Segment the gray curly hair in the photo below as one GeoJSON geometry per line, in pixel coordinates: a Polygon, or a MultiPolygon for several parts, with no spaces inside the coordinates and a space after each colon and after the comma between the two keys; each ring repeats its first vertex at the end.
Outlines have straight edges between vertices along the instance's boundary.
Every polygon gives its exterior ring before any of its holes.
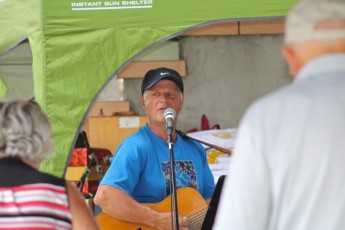
{"type": "Polygon", "coordinates": [[[0,102],[0,158],[5,157],[16,157],[33,161],[45,159],[52,151],[51,130],[50,122],[37,103],[33,101],[15,100],[0,102]]]}

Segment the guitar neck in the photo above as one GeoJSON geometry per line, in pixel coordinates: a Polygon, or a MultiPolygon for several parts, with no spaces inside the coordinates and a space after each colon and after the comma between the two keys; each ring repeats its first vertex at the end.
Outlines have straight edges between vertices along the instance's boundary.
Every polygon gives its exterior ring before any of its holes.
{"type": "Polygon", "coordinates": [[[188,229],[191,230],[197,230],[201,229],[202,225],[206,215],[208,209],[206,208],[205,208],[193,214],[188,217],[187,216],[188,225],[188,229]]]}

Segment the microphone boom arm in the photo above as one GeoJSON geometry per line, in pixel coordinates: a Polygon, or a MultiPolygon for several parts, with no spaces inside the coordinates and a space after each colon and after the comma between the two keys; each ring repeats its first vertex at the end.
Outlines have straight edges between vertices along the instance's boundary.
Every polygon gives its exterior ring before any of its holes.
{"type": "Polygon", "coordinates": [[[202,141],[191,137],[187,135],[181,131],[179,130],[174,130],[179,134],[185,139],[191,139],[201,143],[217,150],[227,154],[230,155],[232,154],[232,150],[231,149],[227,149],[213,144],[202,141]]]}

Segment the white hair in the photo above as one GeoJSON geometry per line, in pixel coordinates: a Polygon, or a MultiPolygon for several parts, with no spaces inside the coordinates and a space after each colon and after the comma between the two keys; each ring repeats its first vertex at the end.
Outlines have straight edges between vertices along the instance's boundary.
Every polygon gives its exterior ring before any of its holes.
{"type": "Polygon", "coordinates": [[[32,101],[12,100],[8,101],[0,102],[0,157],[17,157],[21,159],[26,159],[34,161],[45,159],[52,151],[51,128],[50,123],[46,115],[43,113],[38,104],[32,101]]]}

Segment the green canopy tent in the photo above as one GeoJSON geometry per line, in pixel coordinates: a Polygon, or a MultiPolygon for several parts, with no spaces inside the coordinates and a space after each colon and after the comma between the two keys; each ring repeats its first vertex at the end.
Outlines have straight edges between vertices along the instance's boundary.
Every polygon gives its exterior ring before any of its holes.
{"type": "Polygon", "coordinates": [[[17,44],[26,35],[29,39],[33,57],[34,91],[36,99],[50,119],[53,127],[53,135],[55,154],[43,164],[42,170],[61,176],[65,174],[66,164],[78,132],[90,106],[102,87],[134,58],[141,54],[144,50],[177,36],[192,28],[207,24],[234,20],[284,17],[296,0],[241,0],[187,1],[149,0],[127,1],[72,1],[64,0],[56,1],[40,0],[16,1],[0,0],[0,22],[7,21],[1,26],[0,37],[0,54],[17,44]],[[17,15],[22,15],[20,19],[15,19],[17,15]]]}

